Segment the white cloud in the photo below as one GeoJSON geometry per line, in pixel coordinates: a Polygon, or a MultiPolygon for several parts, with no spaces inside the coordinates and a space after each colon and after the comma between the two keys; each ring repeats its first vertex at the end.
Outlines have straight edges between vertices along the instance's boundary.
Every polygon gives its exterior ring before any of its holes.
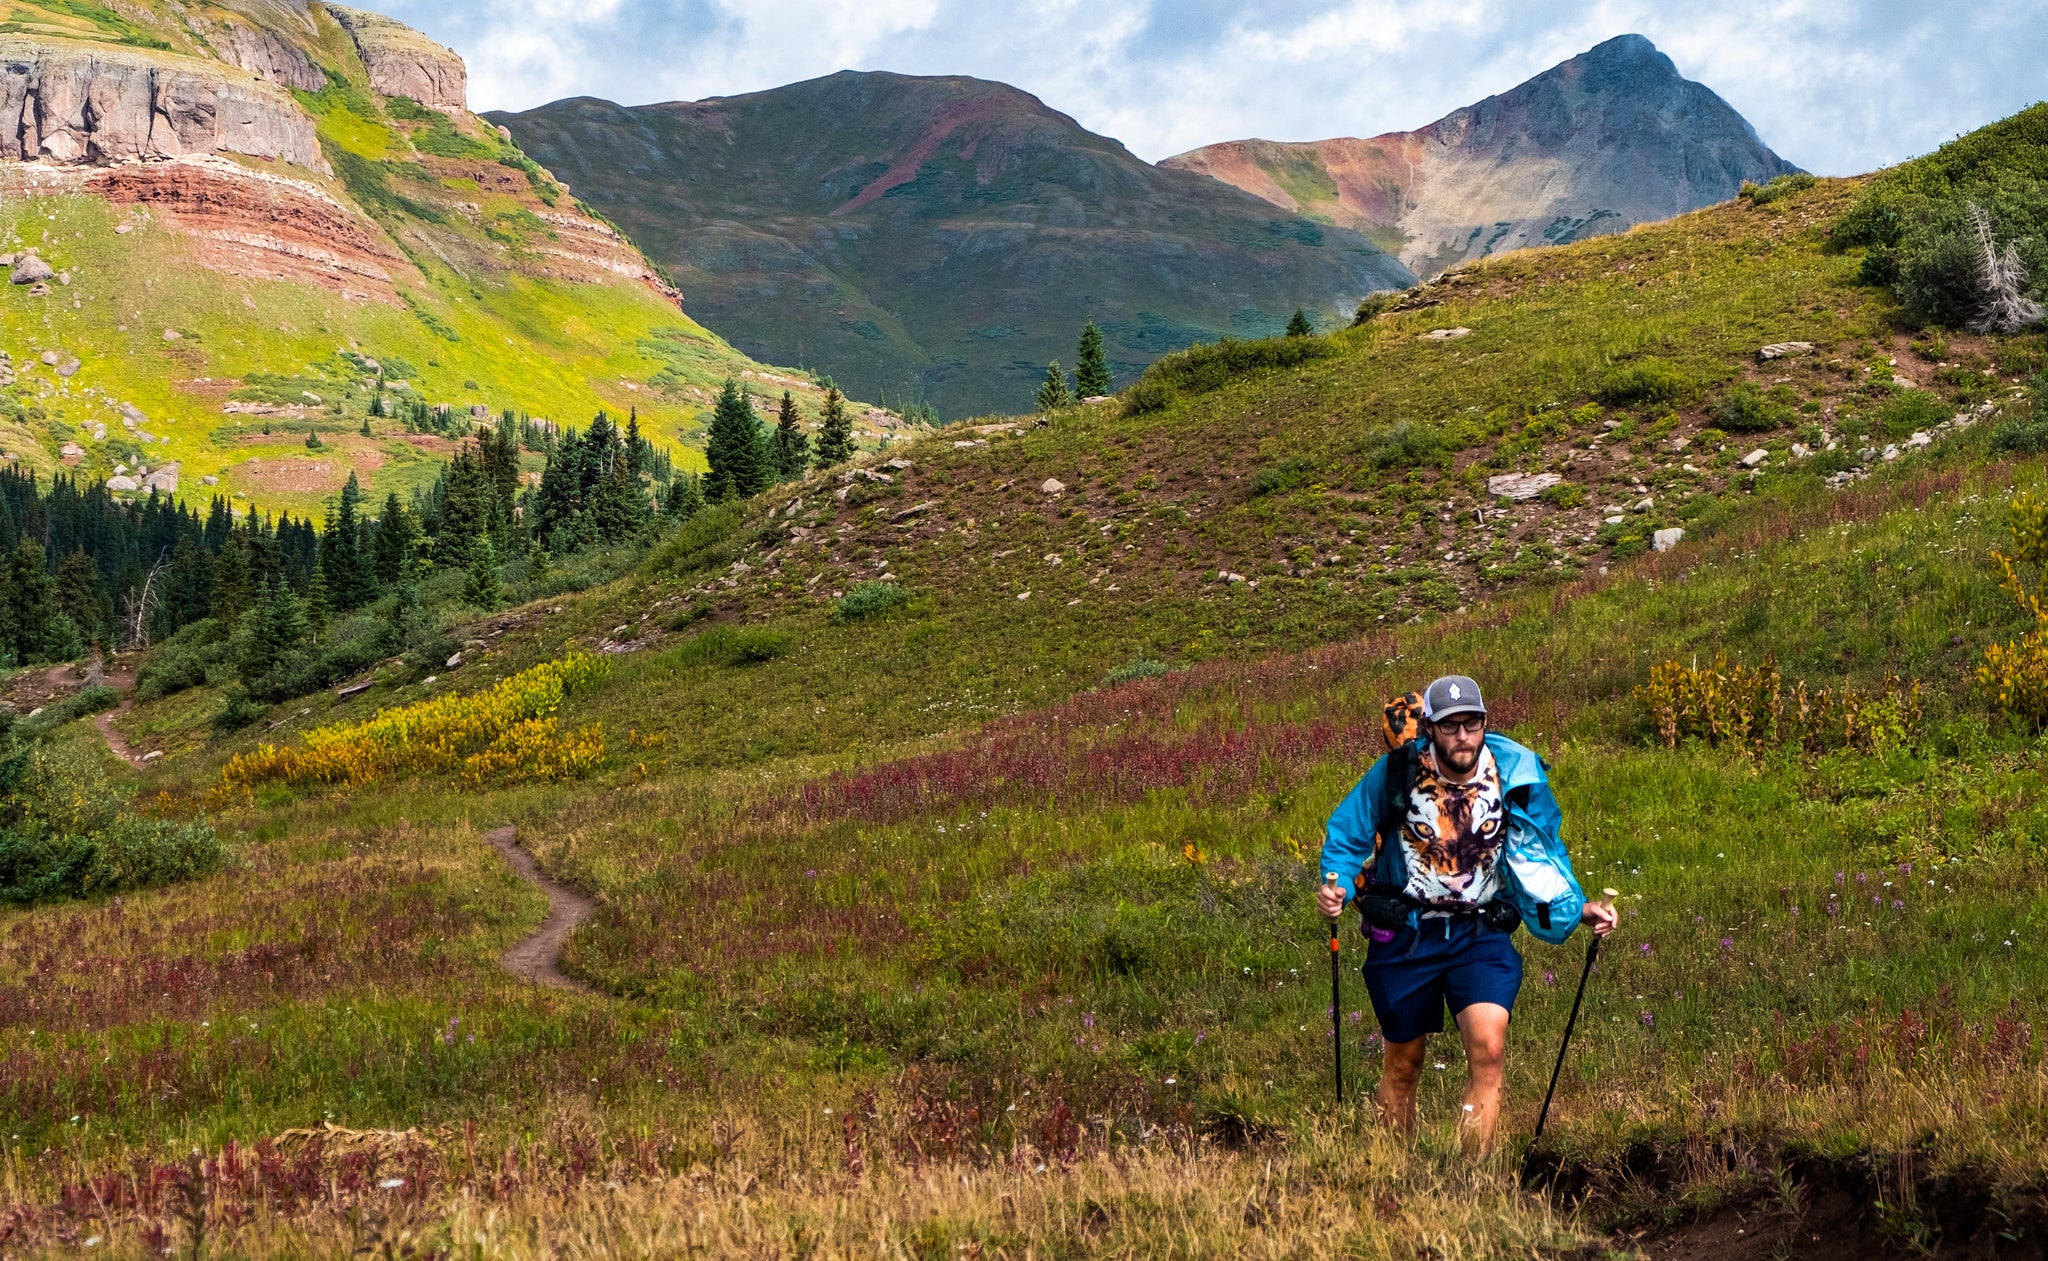
{"type": "Polygon", "coordinates": [[[385,0],[392,13],[453,45],[470,61],[473,106],[519,109],[580,93],[631,103],[757,91],[847,68],[972,75],[1013,83],[1149,159],[1233,137],[1303,139],[1411,128],[1512,85],[1608,37],[1632,31],[1651,37],[1685,73],[1721,93],[1786,157],[1823,173],[1848,173],[1899,160],[2048,96],[2048,0],[1929,7],[1918,0],[1729,0],[1714,4],[1673,4],[1666,0],[1273,0],[1252,7],[1228,0],[498,0],[385,0]]]}

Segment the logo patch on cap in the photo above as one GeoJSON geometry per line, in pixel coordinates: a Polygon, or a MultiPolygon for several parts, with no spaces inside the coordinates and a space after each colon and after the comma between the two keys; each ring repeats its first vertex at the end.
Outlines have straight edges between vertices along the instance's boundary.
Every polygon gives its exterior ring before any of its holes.
{"type": "Polygon", "coordinates": [[[1462,699],[1462,694],[1460,685],[1454,683],[1449,686],[1449,695],[1452,700],[1457,700],[1462,699]]]}

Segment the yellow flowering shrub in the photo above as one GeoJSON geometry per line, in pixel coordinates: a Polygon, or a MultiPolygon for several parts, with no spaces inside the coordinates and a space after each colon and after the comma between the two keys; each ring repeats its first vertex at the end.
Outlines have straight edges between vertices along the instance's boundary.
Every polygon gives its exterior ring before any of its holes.
{"type": "Polygon", "coordinates": [[[466,779],[476,782],[469,765],[475,755],[490,757],[490,764],[535,768],[531,778],[557,778],[585,772],[603,759],[602,731],[591,727],[570,735],[559,732],[554,716],[566,696],[601,682],[608,674],[609,662],[593,654],[575,654],[530,668],[474,694],[444,696],[379,712],[368,720],[313,729],[296,748],[266,745],[231,759],[222,772],[222,789],[246,789],[271,780],[295,786],[318,784],[362,785],[401,776],[462,768],[466,779]],[[560,748],[544,749],[538,736],[523,729],[538,725],[560,748]],[[500,752],[497,746],[517,729],[523,732],[500,752]]]}
{"type": "Polygon", "coordinates": [[[605,757],[604,737],[600,726],[589,725],[572,732],[563,731],[555,719],[528,719],[507,729],[482,751],[466,757],[463,764],[463,781],[474,787],[499,778],[511,783],[579,778],[599,766],[605,757]]]}
{"type": "Polygon", "coordinates": [[[2016,495],[2010,506],[2014,555],[1993,552],[2003,571],[2003,586],[2023,612],[2031,616],[2035,626],[2015,642],[1988,645],[1977,673],[1977,681],[1995,709],[2019,725],[2036,731],[2048,725],[2048,610],[2042,603],[2043,573],[2048,570],[2048,502],[2027,493],[2016,495]],[[2026,578],[2026,570],[2037,576],[2030,585],[2026,578]]]}

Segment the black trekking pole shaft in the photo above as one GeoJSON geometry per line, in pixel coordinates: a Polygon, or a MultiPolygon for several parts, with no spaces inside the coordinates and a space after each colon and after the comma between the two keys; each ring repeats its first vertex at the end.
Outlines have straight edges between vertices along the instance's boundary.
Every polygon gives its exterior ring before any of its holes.
{"type": "Polygon", "coordinates": [[[1558,1055],[1531,1142],[1532,1148],[1543,1132],[1547,1118],[1585,992],[1589,976],[1596,959],[1601,938],[1596,934],[1589,943],[1580,981],[1562,1038],[1558,1055]]]}
{"type": "Polygon", "coordinates": [[[1331,1005],[1335,1090],[1336,1102],[1341,1106],[1344,1101],[1344,1081],[1342,1055],[1341,970],[1339,924],[1335,917],[1330,922],[1331,1005]]]}

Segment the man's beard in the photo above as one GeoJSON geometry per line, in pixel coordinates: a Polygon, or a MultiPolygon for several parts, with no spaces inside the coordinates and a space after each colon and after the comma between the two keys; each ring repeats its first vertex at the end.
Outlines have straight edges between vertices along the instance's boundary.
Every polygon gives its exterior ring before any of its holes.
{"type": "Polygon", "coordinates": [[[1469,773],[1475,766],[1483,744],[1475,746],[1469,754],[1462,756],[1438,741],[1435,745],[1436,755],[1441,765],[1454,774],[1461,775],[1469,773]]]}

